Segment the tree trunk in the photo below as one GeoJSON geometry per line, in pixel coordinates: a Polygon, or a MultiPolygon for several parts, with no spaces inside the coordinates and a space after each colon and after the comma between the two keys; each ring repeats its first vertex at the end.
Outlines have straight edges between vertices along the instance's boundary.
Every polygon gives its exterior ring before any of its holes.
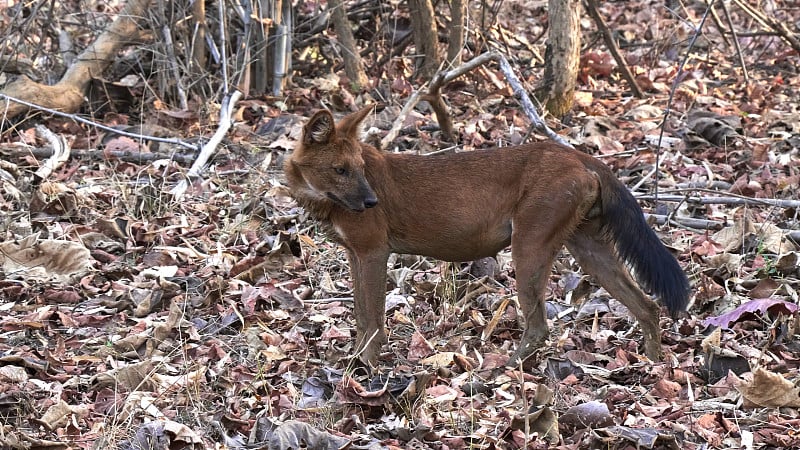
{"type": "Polygon", "coordinates": [[[205,0],[195,0],[192,6],[192,10],[194,26],[194,31],[192,41],[192,70],[196,73],[206,70],[207,64],[206,44],[205,40],[207,28],[205,17],[206,15],[205,0]]]}
{"type": "Polygon", "coordinates": [[[467,0],[451,0],[450,4],[451,8],[451,20],[448,31],[449,37],[446,60],[450,69],[461,65],[461,56],[465,39],[465,23],[467,11],[467,0]]]}
{"type": "Polygon", "coordinates": [[[292,66],[292,49],[293,43],[292,39],[294,32],[294,14],[291,0],[282,0],[277,4],[273,3],[274,7],[273,14],[275,21],[273,26],[270,31],[270,36],[267,51],[269,52],[272,64],[270,78],[272,85],[272,95],[276,96],[280,96],[291,76],[292,66]]]}
{"type": "Polygon", "coordinates": [[[331,11],[333,24],[340,46],[344,61],[346,75],[355,86],[356,90],[360,89],[366,86],[368,82],[368,78],[365,72],[361,58],[356,46],[355,40],[351,29],[351,25],[347,17],[342,0],[328,0],[328,5],[331,11]]]}
{"type": "MultiPolygon", "coordinates": [[[[0,93],[44,107],[70,113],[78,110],[83,103],[87,87],[93,77],[101,77],[103,72],[114,59],[121,48],[131,42],[137,34],[137,19],[146,15],[150,0],[129,0],[117,17],[105,31],[88,47],[78,57],[76,63],[70,66],[60,81],[54,85],[46,85],[35,82],[23,75],[7,85],[0,93]]],[[[27,106],[7,100],[0,100],[0,109],[5,112],[7,118],[12,118],[28,110],[27,106]]]]}
{"type": "Polygon", "coordinates": [[[430,80],[434,74],[438,71],[441,61],[438,45],[438,37],[433,6],[431,0],[408,0],[411,13],[411,18],[413,29],[413,36],[417,54],[415,71],[416,69],[415,77],[425,80],[430,80]]]}
{"type": "Polygon", "coordinates": [[[579,66],[580,32],[579,24],[580,6],[580,0],[549,0],[548,4],[549,22],[549,38],[546,51],[546,61],[543,87],[546,93],[546,108],[555,117],[563,117],[571,108],[573,100],[579,66]]]}

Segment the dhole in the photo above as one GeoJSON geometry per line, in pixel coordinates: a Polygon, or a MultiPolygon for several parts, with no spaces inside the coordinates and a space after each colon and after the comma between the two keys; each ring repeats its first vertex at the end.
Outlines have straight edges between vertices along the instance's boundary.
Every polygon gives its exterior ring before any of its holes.
{"type": "Polygon", "coordinates": [[[519,303],[527,325],[512,361],[530,356],[549,334],[546,320],[545,291],[554,258],[564,244],[586,272],[594,276],[607,291],[626,306],[639,323],[644,336],[644,353],[653,360],[662,358],[657,305],[644,294],[630,276],[626,263],[641,285],[659,297],[673,315],[685,309],[688,302],[689,282],[678,264],[646,222],[636,200],[606,166],[593,157],[551,142],[433,156],[386,153],[359,141],[356,130],[373,107],[367,107],[342,119],[336,126],[330,111],[317,111],[304,127],[302,141],[285,163],[285,174],[293,197],[317,219],[327,226],[332,238],[346,248],[353,279],[358,348],[362,360],[374,364],[387,337],[384,330],[387,259],[391,252],[423,255],[449,261],[467,261],[493,256],[510,244],[515,268],[519,303]]]}

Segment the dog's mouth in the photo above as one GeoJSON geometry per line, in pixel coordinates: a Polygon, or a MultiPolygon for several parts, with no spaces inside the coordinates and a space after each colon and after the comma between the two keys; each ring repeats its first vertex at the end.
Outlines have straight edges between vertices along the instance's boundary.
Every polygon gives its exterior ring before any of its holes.
{"type": "Polygon", "coordinates": [[[335,203],[349,210],[356,212],[364,212],[365,208],[363,202],[359,205],[354,206],[354,205],[344,201],[337,196],[330,192],[327,192],[326,195],[330,199],[335,203]]]}

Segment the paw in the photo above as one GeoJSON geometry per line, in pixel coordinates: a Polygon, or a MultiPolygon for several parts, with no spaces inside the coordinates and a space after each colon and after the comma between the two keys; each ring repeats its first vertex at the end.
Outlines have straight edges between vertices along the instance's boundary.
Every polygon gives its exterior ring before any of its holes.
{"type": "Polygon", "coordinates": [[[512,367],[517,368],[527,360],[542,347],[539,343],[528,341],[529,342],[522,341],[519,345],[516,351],[509,359],[506,364],[507,367],[512,367]]]}
{"type": "MultiPolygon", "coordinates": [[[[541,333],[530,332],[526,330],[519,344],[515,353],[511,357],[505,365],[509,367],[519,367],[521,362],[523,364],[535,354],[539,353],[547,347],[544,346],[547,336],[541,333]]],[[[531,358],[535,360],[539,358],[531,358]]]]}
{"type": "Polygon", "coordinates": [[[645,354],[651,361],[656,362],[663,361],[664,357],[662,346],[660,341],[645,338],[644,348],[645,354]]]}

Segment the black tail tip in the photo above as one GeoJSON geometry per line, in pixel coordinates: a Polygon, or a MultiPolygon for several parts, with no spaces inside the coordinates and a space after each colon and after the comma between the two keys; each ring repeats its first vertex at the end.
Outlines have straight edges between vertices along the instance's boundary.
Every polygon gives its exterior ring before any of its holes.
{"type": "Polygon", "coordinates": [[[691,290],[688,279],[682,271],[675,274],[677,279],[673,280],[661,293],[660,298],[666,307],[671,317],[677,318],[683,314],[687,309],[690,299],[691,290]]]}

